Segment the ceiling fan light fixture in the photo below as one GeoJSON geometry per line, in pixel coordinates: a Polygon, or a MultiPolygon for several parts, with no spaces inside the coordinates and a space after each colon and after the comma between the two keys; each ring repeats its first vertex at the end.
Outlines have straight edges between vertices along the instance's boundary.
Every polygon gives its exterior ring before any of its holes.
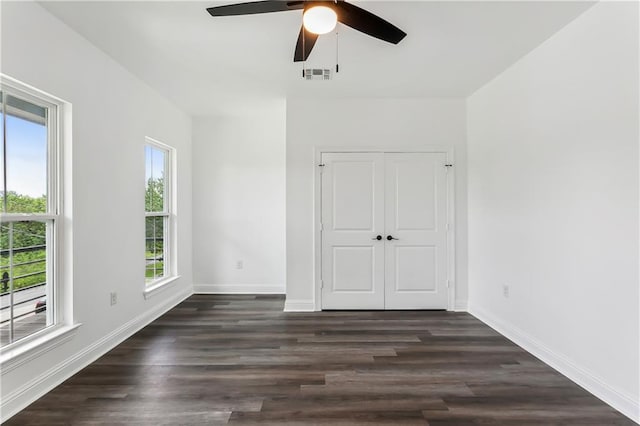
{"type": "Polygon", "coordinates": [[[303,24],[305,29],[310,32],[319,35],[329,33],[336,27],[337,21],[337,14],[332,8],[325,6],[313,6],[304,11],[303,18],[303,24]]]}

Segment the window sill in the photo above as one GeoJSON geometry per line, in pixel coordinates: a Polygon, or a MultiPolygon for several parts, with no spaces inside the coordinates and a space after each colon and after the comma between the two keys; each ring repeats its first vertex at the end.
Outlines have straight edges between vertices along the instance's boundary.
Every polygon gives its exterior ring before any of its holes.
{"type": "Polygon", "coordinates": [[[148,299],[168,288],[172,287],[175,283],[180,277],[179,275],[175,276],[169,277],[159,281],[146,288],[143,294],[145,299],[148,299]]]}
{"type": "Polygon", "coordinates": [[[18,341],[15,347],[8,347],[0,350],[0,364],[1,376],[14,369],[47,352],[71,339],[76,333],[81,324],[79,324],[54,326],[51,330],[46,330],[43,335],[29,340],[22,343],[18,341]]]}

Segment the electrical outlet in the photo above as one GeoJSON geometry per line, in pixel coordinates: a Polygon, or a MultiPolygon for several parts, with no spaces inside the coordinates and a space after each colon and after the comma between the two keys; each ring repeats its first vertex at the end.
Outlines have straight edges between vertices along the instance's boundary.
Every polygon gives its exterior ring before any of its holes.
{"type": "Polygon", "coordinates": [[[117,293],[115,292],[111,292],[110,295],[110,303],[112,306],[117,304],[117,293]]]}
{"type": "Polygon", "coordinates": [[[240,270],[243,269],[244,265],[243,266],[243,262],[242,260],[238,260],[236,264],[236,269],[240,270]]]}
{"type": "Polygon", "coordinates": [[[509,296],[509,285],[505,284],[503,286],[503,296],[506,298],[510,297],[509,296]]]}

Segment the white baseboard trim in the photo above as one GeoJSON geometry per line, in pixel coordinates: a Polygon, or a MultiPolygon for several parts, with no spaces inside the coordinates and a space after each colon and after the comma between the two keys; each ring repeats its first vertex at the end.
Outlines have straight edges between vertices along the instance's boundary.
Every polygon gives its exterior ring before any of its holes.
{"type": "Polygon", "coordinates": [[[468,304],[466,300],[459,300],[454,302],[454,306],[453,311],[456,312],[467,312],[468,310],[468,304]]]}
{"type": "Polygon", "coordinates": [[[468,309],[469,313],[550,366],[592,394],[634,421],[640,424],[640,404],[636,399],[613,388],[589,371],[577,365],[565,356],[557,353],[523,331],[494,316],[483,309],[471,304],[468,309]]]}
{"type": "Polygon", "coordinates": [[[284,285],[271,285],[249,284],[194,284],[194,294],[285,294],[286,290],[284,285]]]}
{"type": "Polygon", "coordinates": [[[313,300],[294,300],[286,299],[284,307],[284,312],[315,312],[315,304],[313,300]]]}
{"type": "Polygon", "coordinates": [[[90,364],[141,329],[193,294],[192,289],[189,288],[150,311],[145,312],[131,320],[73,356],[56,365],[41,375],[28,382],[2,398],[0,409],[1,416],[0,422],[4,422],[69,378],[90,364]]]}

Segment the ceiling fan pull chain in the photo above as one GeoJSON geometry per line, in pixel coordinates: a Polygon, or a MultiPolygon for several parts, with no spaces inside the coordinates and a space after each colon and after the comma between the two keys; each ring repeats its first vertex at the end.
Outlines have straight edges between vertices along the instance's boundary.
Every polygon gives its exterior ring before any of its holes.
{"type": "MultiPolygon", "coordinates": [[[[336,74],[339,73],[339,27],[339,23],[336,23],[336,28],[335,26],[336,34],[336,74]]],[[[339,0],[335,0],[335,4],[337,5],[338,1],[339,0]]]]}
{"type": "Polygon", "coordinates": [[[336,73],[339,73],[339,36],[338,25],[336,25],[336,73]]]}

